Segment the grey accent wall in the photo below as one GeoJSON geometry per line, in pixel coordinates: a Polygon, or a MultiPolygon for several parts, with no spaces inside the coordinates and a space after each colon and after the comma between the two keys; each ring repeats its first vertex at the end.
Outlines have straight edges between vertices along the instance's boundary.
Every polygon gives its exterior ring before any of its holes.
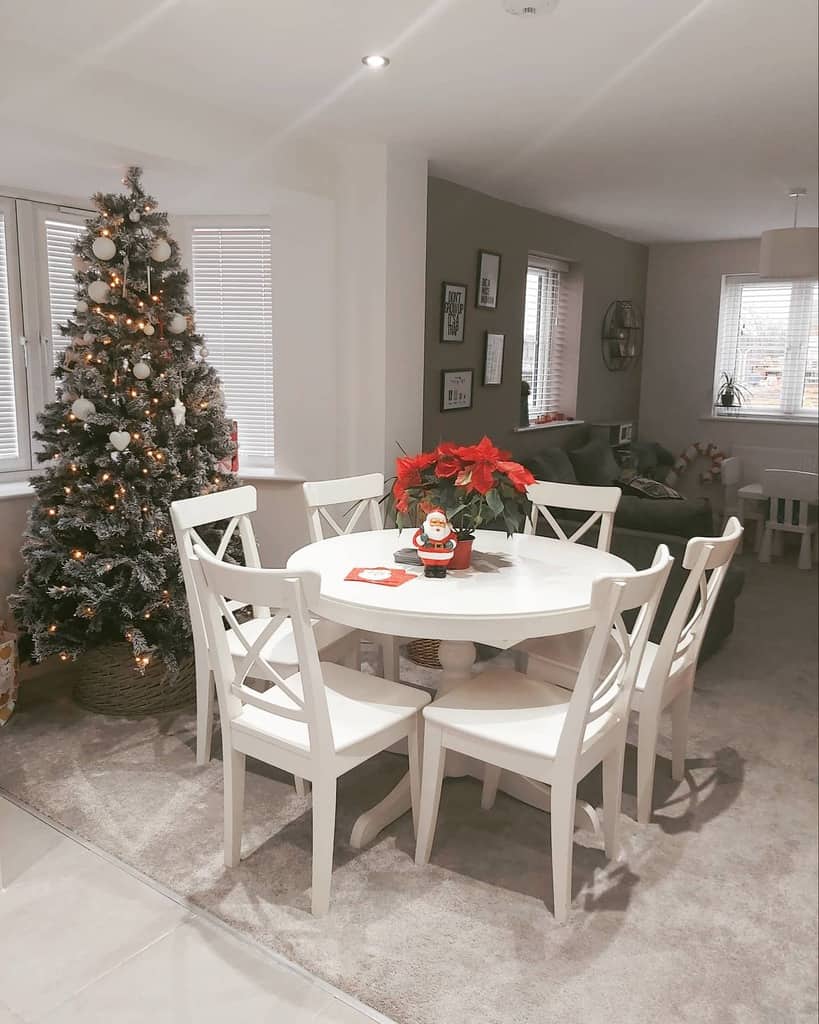
{"type": "Polygon", "coordinates": [[[546,446],[570,447],[583,438],[584,428],[565,427],[517,434],[522,352],[522,329],[527,258],[531,251],[559,257],[578,263],[583,279],[577,406],[577,416],[583,420],[637,419],[640,390],[640,363],[623,373],[611,373],[603,363],[600,344],[601,323],[607,306],[613,299],[632,299],[644,307],[648,248],[590,228],[485,195],[433,176],[428,185],[427,264],[424,390],[424,447],[444,439],[469,443],[484,434],[522,458],[546,446]],[[444,280],[468,285],[465,343],[440,343],[441,286],[444,280]],[[493,312],[475,309],[478,250],[498,251],[502,257],[498,307],[493,312]],[[471,367],[474,371],[473,409],[440,413],[441,370],[471,367]],[[506,335],[503,383],[497,387],[482,386],[485,331],[500,332],[506,335]]]}
{"type": "MultiPolygon", "coordinates": [[[[759,239],[652,245],[649,256],[648,293],[640,407],[640,437],[659,441],[677,454],[694,441],[713,442],[729,454],[733,446],[753,446],[800,449],[816,452],[818,435],[815,424],[725,421],[714,422],[712,405],[717,334],[722,275],[758,272],[759,239]]],[[[696,473],[689,472],[681,488],[689,493],[695,492],[696,473]]]]}

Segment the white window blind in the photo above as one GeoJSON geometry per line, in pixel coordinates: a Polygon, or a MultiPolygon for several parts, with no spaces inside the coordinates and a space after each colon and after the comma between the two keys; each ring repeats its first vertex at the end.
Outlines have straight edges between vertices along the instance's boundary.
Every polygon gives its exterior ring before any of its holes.
{"type": "Polygon", "coordinates": [[[18,459],[20,453],[17,425],[17,403],[15,389],[15,371],[13,359],[9,279],[9,264],[6,240],[6,223],[4,215],[0,210],[0,467],[18,459]]]}
{"type": "MultiPolygon", "coordinates": [[[[819,407],[818,355],[819,329],[817,306],[819,299],[819,283],[814,280],[777,281],[760,279],[754,275],[731,275],[723,277],[715,370],[715,396],[726,373],[743,389],[741,406],[728,409],[725,414],[803,418],[816,418],[819,407]]],[[[715,407],[719,415],[723,410],[718,401],[715,407]]]]}
{"type": "Polygon", "coordinates": [[[561,411],[561,373],[564,360],[566,328],[565,290],[561,286],[561,278],[569,269],[569,265],[559,261],[530,257],[527,273],[524,318],[522,376],[530,385],[529,408],[531,419],[547,414],[561,411]]]}
{"type": "Polygon", "coordinates": [[[55,365],[71,339],[63,336],[60,330],[60,325],[65,323],[73,314],[76,302],[73,259],[73,245],[85,230],[82,224],[46,220],[45,227],[49,307],[48,311],[50,335],[52,344],[52,358],[55,365]]]}
{"type": "Polygon", "coordinates": [[[240,461],[271,462],[274,454],[271,232],[267,227],[209,227],[193,229],[192,252],[194,299],[197,327],[206,340],[210,360],[218,371],[224,390],[228,415],[238,421],[240,461]]]}

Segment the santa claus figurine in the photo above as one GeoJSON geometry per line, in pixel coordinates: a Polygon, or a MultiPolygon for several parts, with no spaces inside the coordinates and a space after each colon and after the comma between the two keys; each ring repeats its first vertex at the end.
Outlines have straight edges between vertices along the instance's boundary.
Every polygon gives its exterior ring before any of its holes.
{"type": "Polygon", "coordinates": [[[446,569],[454,554],[457,537],[442,509],[433,509],[427,514],[422,527],[415,532],[411,541],[418,550],[420,558],[425,568],[425,577],[442,578],[446,576],[446,569]]]}

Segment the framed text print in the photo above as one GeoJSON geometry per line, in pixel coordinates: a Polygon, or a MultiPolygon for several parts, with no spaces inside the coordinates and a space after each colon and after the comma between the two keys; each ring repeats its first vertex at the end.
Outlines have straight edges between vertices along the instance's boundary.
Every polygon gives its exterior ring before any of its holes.
{"type": "Polygon", "coordinates": [[[462,369],[458,370],[442,370],[441,411],[465,410],[472,407],[473,373],[472,369],[462,369]]]}
{"type": "Polygon", "coordinates": [[[479,253],[477,283],[476,306],[477,308],[494,310],[497,306],[501,258],[500,254],[482,250],[479,253]]]}
{"type": "Polygon", "coordinates": [[[464,337],[467,289],[465,285],[444,282],[442,288],[441,325],[441,342],[464,342],[464,337]]]}
{"type": "Polygon", "coordinates": [[[484,385],[500,385],[502,381],[504,348],[505,334],[486,332],[484,377],[483,381],[484,385]]]}

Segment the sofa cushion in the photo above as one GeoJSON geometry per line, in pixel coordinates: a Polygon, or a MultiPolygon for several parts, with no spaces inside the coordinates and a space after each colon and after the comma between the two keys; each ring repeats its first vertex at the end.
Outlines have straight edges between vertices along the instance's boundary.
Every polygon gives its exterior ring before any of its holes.
{"type": "Polygon", "coordinates": [[[568,456],[571,461],[578,482],[585,485],[610,486],[616,482],[620,474],[620,469],[609,446],[599,439],[595,438],[579,448],[568,452],[568,456]]]}
{"type": "Polygon", "coordinates": [[[545,448],[537,455],[527,461],[526,466],[533,474],[537,480],[561,483],[574,484],[578,482],[571,461],[565,450],[558,448],[545,448]]]}
{"type": "Polygon", "coordinates": [[[664,499],[682,500],[682,495],[667,484],[645,476],[634,475],[620,482],[626,493],[633,493],[640,497],[657,500],[664,499]]]}

